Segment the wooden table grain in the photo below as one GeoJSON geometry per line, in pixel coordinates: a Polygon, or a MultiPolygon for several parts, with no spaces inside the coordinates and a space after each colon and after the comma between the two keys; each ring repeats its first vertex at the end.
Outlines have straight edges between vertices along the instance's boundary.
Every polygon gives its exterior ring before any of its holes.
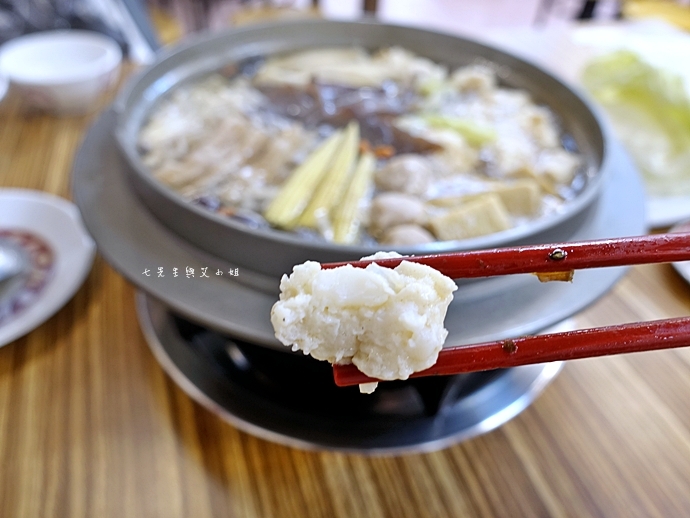
{"type": "MultiPolygon", "coordinates": [[[[147,347],[135,317],[133,287],[98,257],[88,278],[73,300],[42,326],[0,350],[0,517],[373,517],[633,517],[690,517],[690,350],[675,350],[570,362],[535,404],[510,422],[491,433],[436,453],[378,458],[332,453],[304,452],[257,439],[235,429],[191,400],[164,374],[147,347]]],[[[84,132],[96,115],[63,119],[44,115],[23,115],[11,101],[0,109],[0,186],[43,190],[69,199],[71,163],[84,132]]],[[[690,289],[668,264],[636,267],[606,296],[575,318],[581,327],[690,315],[690,289]]]]}

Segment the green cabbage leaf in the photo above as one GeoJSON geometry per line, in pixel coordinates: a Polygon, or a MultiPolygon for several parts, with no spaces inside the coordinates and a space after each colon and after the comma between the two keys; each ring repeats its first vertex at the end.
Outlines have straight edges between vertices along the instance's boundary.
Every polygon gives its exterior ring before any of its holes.
{"type": "Polygon", "coordinates": [[[628,51],[619,51],[595,59],[584,70],[582,80],[584,86],[604,108],[609,116],[617,134],[633,157],[643,175],[650,194],[669,195],[690,194],[690,100],[682,78],[669,72],[655,68],[645,62],[635,53],[628,51]]]}

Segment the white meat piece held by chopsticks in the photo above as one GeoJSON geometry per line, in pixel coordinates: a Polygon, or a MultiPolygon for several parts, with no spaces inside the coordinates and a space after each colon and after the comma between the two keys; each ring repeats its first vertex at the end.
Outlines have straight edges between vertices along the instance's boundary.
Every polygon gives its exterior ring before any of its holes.
{"type": "MultiPolygon", "coordinates": [[[[333,269],[322,269],[320,263],[310,261],[294,267],[292,275],[282,277],[280,299],[272,308],[271,319],[277,338],[284,344],[320,360],[336,363],[353,363],[365,374],[374,378],[387,380],[406,379],[413,373],[431,367],[436,361],[447,335],[444,325],[444,318],[457,286],[451,279],[427,266],[405,261],[394,269],[371,264],[364,269],[348,265],[333,269]]],[[[401,256],[394,252],[380,252],[368,258],[377,259],[401,256]]],[[[361,386],[362,391],[373,392],[374,386],[361,386]]]]}

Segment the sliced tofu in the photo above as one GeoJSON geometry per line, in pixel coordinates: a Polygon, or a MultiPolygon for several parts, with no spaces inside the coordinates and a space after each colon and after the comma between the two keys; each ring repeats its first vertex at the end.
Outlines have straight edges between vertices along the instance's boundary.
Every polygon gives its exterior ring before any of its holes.
{"type": "Polygon", "coordinates": [[[427,202],[434,206],[450,208],[464,205],[469,202],[483,197],[491,193],[498,195],[505,208],[511,215],[520,216],[534,216],[538,214],[541,208],[542,198],[540,183],[533,179],[525,178],[508,184],[492,186],[490,190],[486,192],[461,196],[449,197],[433,199],[427,202]]]}
{"type": "Polygon", "coordinates": [[[499,195],[492,193],[486,193],[466,203],[432,219],[430,223],[431,230],[439,240],[459,240],[493,233],[512,228],[509,214],[499,195]]]}
{"type": "Polygon", "coordinates": [[[529,179],[522,179],[510,184],[504,185],[492,191],[498,195],[510,214],[521,216],[534,216],[538,214],[541,208],[542,201],[540,185],[535,180],[529,179]]]}

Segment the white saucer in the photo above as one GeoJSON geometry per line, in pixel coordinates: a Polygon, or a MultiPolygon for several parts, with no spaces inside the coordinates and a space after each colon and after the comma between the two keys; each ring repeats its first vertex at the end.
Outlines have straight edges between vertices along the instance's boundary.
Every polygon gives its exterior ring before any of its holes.
{"type": "Polygon", "coordinates": [[[0,189],[0,229],[22,229],[37,235],[50,245],[54,253],[55,261],[52,278],[36,301],[0,327],[0,346],[5,345],[33,330],[57,312],[74,294],[82,284],[92,265],[95,252],[95,244],[85,230],[78,209],[71,203],[64,199],[43,192],[18,189],[0,189]]]}

